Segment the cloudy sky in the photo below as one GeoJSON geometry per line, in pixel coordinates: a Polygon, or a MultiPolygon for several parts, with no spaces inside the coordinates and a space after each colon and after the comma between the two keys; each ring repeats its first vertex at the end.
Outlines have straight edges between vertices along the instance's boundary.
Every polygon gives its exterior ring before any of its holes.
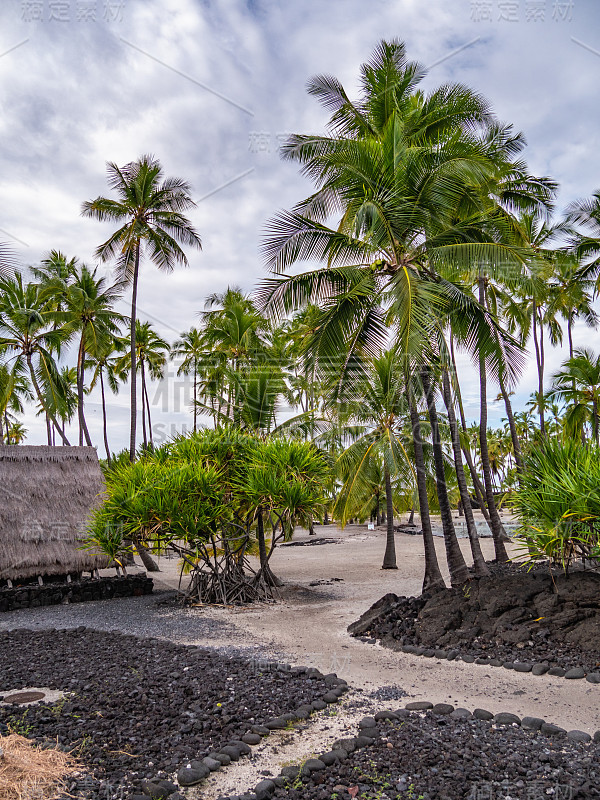
{"type": "MultiPolygon", "coordinates": [[[[277,209],[289,207],[310,190],[293,165],[279,161],[278,142],[290,132],[321,132],[327,115],[305,91],[306,80],[315,73],[333,73],[354,95],[358,68],[381,38],[399,37],[407,43],[409,57],[430,66],[426,89],[451,80],[466,83],[489,98],[499,118],[524,131],[528,140],[527,157],[532,172],[550,175],[560,182],[559,208],[599,188],[600,112],[597,95],[600,67],[600,7],[596,0],[453,0],[232,0],[1,0],[0,17],[0,240],[12,243],[23,264],[34,264],[52,247],[93,264],[93,249],[108,237],[111,227],[80,217],[81,202],[106,192],[105,161],[123,164],[149,151],[159,157],[167,174],[185,177],[192,185],[198,206],[189,215],[203,238],[203,252],[190,252],[190,268],[164,276],[149,264],[143,267],[139,300],[140,316],[152,321],[169,341],[196,322],[206,295],[234,283],[250,291],[264,274],[258,247],[265,222],[277,209]]],[[[187,421],[183,387],[172,382],[170,389],[156,387],[154,394],[159,439],[187,421]]],[[[126,441],[127,392],[111,400],[111,442],[121,447],[126,441]]],[[[477,415],[477,393],[473,375],[466,365],[463,370],[468,417],[477,415]]],[[[523,405],[535,385],[534,364],[530,361],[515,403],[523,405]]],[[[100,442],[100,411],[94,395],[87,402],[92,436],[100,442]]],[[[26,421],[30,443],[44,443],[45,431],[30,415],[26,421]]],[[[598,345],[598,333],[577,329],[576,344],[598,345]]],[[[558,366],[564,355],[557,351],[548,355],[549,373],[558,366]]],[[[490,407],[492,423],[502,418],[501,406],[490,407]]]]}

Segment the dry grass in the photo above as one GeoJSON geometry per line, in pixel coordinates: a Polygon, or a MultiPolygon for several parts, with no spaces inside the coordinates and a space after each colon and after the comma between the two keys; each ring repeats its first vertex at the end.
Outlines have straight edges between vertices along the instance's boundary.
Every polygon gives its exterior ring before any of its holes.
{"type": "Polygon", "coordinates": [[[64,778],[78,768],[75,759],[70,755],[54,749],[41,749],[28,739],[16,734],[0,738],[0,744],[3,754],[0,758],[0,800],[51,800],[57,796],[57,792],[64,784],[64,778]]]}

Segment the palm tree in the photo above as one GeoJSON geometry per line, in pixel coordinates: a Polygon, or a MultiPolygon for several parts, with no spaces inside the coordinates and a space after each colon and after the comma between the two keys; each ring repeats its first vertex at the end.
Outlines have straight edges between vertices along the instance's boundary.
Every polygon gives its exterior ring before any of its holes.
{"type": "Polygon", "coordinates": [[[578,320],[583,321],[585,325],[593,329],[597,328],[599,319],[597,313],[592,304],[593,298],[594,280],[588,275],[581,274],[580,265],[574,254],[557,251],[554,255],[550,280],[550,310],[553,316],[560,315],[567,322],[567,333],[569,349],[569,358],[573,358],[574,354],[573,337],[573,325],[578,320]]]}
{"type": "Polygon", "coordinates": [[[367,376],[354,387],[354,396],[345,412],[349,422],[347,430],[353,441],[338,458],[338,465],[343,484],[335,509],[341,516],[342,524],[354,514],[358,498],[363,498],[370,486],[373,463],[382,462],[385,486],[387,536],[382,569],[397,569],[396,563],[392,482],[399,479],[412,484],[416,479],[406,447],[406,422],[409,411],[400,360],[396,351],[390,350],[369,362],[367,376]]]}
{"type": "Polygon", "coordinates": [[[74,265],[72,279],[64,291],[59,288],[54,292],[51,283],[45,291],[54,294],[56,305],[63,310],[56,313],[56,319],[78,331],[80,336],[77,359],[77,385],[79,432],[79,445],[83,444],[84,438],[87,445],[92,446],[91,438],[88,430],[84,412],[84,397],[86,358],[88,354],[101,353],[119,332],[119,326],[125,319],[122,315],[114,310],[114,304],[120,297],[123,286],[119,284],[107,287],[105,278],[98,278],[96,269],[91,270],[85,265],[74,265]]]}
{"type": "Polygon", "coordinates": [[[19,372],[14,369],[10,370],[6,364],[0,362],[0,443],[4,443],[5,437],[8,439],[10,426],[16,422],[13,414],[22,414],[24,410],[24,403],[28,400],[33,400],[33,397],[26,371],[19,372]]]}
{"type": "Polygon", "coordinates": [[[581,228],[572,227],[570,233],[570,245],[577,259],[582,265],[578,276],[587,279],[596,279],[596,292],[600,287],[600,189],[588,199],[575,201],[568,206],[565,224],[572,226],[581,226],[581,228]]]}
{"type": "Polygon", "coordinates": [[[591,423],[592,435],[596,445],[600,445],[600,426],[599,422],[600,406],[600,355],[596,356],[590,349],[583,348],[574,350],[573,357],[564,362],[561,369],[553,377],[553,388],[549,394],[550,397],[564,402],[568,405],[565,417],[565,427],[572,435],[583,436],[584,426],[587,421],[591,423]]]}
{"type": "Polygon", "coordinates": [[[130,344],[131,421],[129,451],[131,460],[135,460],[136,442],[137,401],[136,329],[138,280],[141,259],[144,255],[160,269],[170,272],[177,263],[188,265],[188,259],[179,243],[192,247],[202,248],[200,238],[191,223],[182,212],[196,206],[190,196],[190,185],[179,178],[164,178],[161,163],[151,155],[145,155],[121,168],[113,163],[107,163],[108,185],[117,193],[118,199],[100,197],[82,204],[82,215],[102,221],[114,221],[121,225],[96,251],[96,256],[103,261],[116,260],[117,280],[132,282],[130,344]]]}
{"type": "Polygon", "coordinates": [[[201,332],[193,326],[190,330],[182,333],[180,339],[176,340],[171,348],[171,358],[182,358],[182,362],[178,368],[177,375],[193,375],[193,393],[192,397],[193,413],[193,431],[197,432],[198,400],[198,381],[200,361],[205,351],[205,343],[201,332]]]}
{"type": "Polygon", "coordinates": [[[113,394],[117,394],[119,389],[119,380],[115,370],[115,364],[118,360],[116,343],[113,338],[100,344],[88,358],[85,367],[93,370],[89,388],[91,392],[99,382],[100,383],[103,426],[103,437],[107,461],[111,465],[111,454],[108,441],[107,418],[104,374],[106,374],[108,385],[113,394]]]}
{"type": "Polygon", "coordinates": [[[0,348],[10,356],[7,363],[12,362],[11,370],[14,375],[21,376],[27,372],[37,399],[66,446],[70,443],[54,412],[67,393],[67,386],[57,367],[54,356],[73,337],[73,330],[65,326],[52,328],[53,312],[49,310],[48,303],[42,297],[40,287],[34,284],[24,284],[22,274],[17,271],[13,277],[0,279],[0,348]]]}
{"type": "MultiPolygon", "coordinates": [[[[151,410],[147,388],[148,378],[159,381],[164,375],[164,368],[170,353],[170,344],[156,333],[149,322],[141,322],[137,320],[135,328],[135,363],[140,372],[141,381],[143,446],[153,445],[151,410]]],[[[130,367],[131,361],[126,352],[115,364],[115,372],[122,378],[128,375],[131,381],[130,367]]],[[[130,351],[130,337],[116,340],[121,350],[130,351]]]]}
{"type": "Polygon", "coordinates": [[[7,432],[7,444],[12,445],[20,445],[25,439],[28,432],[20,422],[15,421],[11,425],[7,432]]]}
{"type": "MultiPolygon", "coordinates": [[[[427,96],[414,90],[424,73],[419,65],[407,63],[403,44],[383,42],[361,72],[362,98],[353,104],[337,80],[326,75],[313,79],[308,87],[332,113],[329,136],[290,136],[282,155],[300,162],[304,173],[316,180],[316,192],[289,212],[280,213],[270,224],[265,245],[266,261],[274,272],[284,272],[298,260],[315,258],[325,263],[322,269],[265,280],[259,296],[263,305],[279,316],[312,303],[321,306],[322,316],[311,342],[311,360],[322,376],[337,373],[339,390],[365,359],[384,349],[390,332],[407,358],[425,366],[438,356],[432,343],[438,322],[454,310],[464,322],[457,334],[469,350],[493,361],[504,360],[506,373],[514,375],[518,349],[499,329],[489,313],[455,280],[459,269],[502,262],[522,269],[523,257],[519,247],[498,242],[507,223],[501,217],[490,223],[489,204],[482,201],[473,187],[486,188],[498,171],[491,148],[473,133],[490,121],[486,103],[463,86],[443,87],[427,96]],[[340,215],[337,227],[327,227],[333,214],[340,215]]],[[[447,541],[455,534],[444,516],[447,541]]]]}

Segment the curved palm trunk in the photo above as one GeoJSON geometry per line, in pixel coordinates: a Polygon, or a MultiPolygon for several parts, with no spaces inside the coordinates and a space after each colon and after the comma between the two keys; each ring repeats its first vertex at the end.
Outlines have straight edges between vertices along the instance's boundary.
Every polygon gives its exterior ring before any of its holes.
{"type": "Polygon", "coordinates": [[[386,546],[382,569],[397,569],[395,546],[393,516],[393,502],[391,480],[390,472],[386,464],[384,468],[386,495],[387,523],[386,546]]]}
{"type": "Polygon", "coordinates": [[[517,473],[519,477],[523,474],[524,468],[522,454],[510,398],[506,390],[502,374],[499,374],[499,383],[501,392],[505,405],[513,449],[517,473]]]}
{"type": "Polygon", "coordinates": [[[468,533],[476,576],[489,576],[489,572],[482,553],[473,513],[462,460],[459,434],[448,373],[445,369],[442,376],[444,400],[448,415],[448,419],[451,436],[455,468],[460,493],[462,508],[465,518],[468,533]]]}
{"type": "Polygon", "coordinates": [[[425,571],[422,588],[423,592],[447,587],[440,570],[435,547],[430,518],[427,492],[425,462],[422,444],[419,414],[411,402],[410,412],[414,451],[415,455],[416,479],[425,558],[425,571]]]}
{"type": "MultiPolygon", "coordinates": [[[[487,377],[485,359],[484,355],[480,352],[479,359],[480,399],[480,424],[479,429],[480,451],[486,499],[490,518],[491,529],[494,543],[496,560],[500,562],[509,561],[504,542],[507,538],[495,504],[487,438],[487,377]]],[[[485,309],[485,285],[484,278],[479,278],[479,302],[485,309]]]]}
{"type": "Polygon", "coordinates": [[[141,390],[142,412],[142,435],[144,448],[146,448],[148,442],[147,438],[146,415],[145,392],[144,393],[145,385],[144,358],[140,359],[141,365],[141,390]]]}
{"type": "Polygon", "coordinates": [[[84,413],[84,373],[85,351],[85,343],[84,339],[85,333],[85,327],[82,332],[78,354],[77,371],[76,369],[77,381],[78,413],[79,431],[79,445],[83,446],[84,437],[87,446],[92,446],[92,443],[87,426],[84,413]]]}
{"type": "MultiPolygon", "coordinates": [[[[462,447],[462,451],[470,473],[476,498],[481,512],[487,524],[491,527],[489,515],[484,498],[485,494],[485,490],[475,467],[471,453],[468,447],[462,447]]],[[[454,349],[454,345],[452,333],[450,333],[450,349],[459,411],[462,431],[466,434],[467,430],[466,420],[458,376],[454,349]]]]}
{"type": "Polygon", "coordinates": [[[105,390],[103,376],[103,366],[100,369],[100,378],[101,396],[103,420],[103,436],[104,442],[108,465],[110,466],[111,462],[111,455],[108,442],[107,427],[106,402],[105,399],[105,390]]]}
{"type": "Polygon", "coordinates": [[[28,353],[26,357],[27,362],[33,387],[39,402],[47,414],[55,428],[57,429],[65,446],[70,446],[70,443],[63,430],[58,424],[55,417],[46,407],[35,373],[31,357],[31,354],[28,353]]]}
{"type": "Polygon", "coordinates": [[[467,566],[459,546],[452,518],[452,514],[448,496],[445,476],[443,451],[441,444],[439,425],[433,391],[428,370],[422,370],[421,379],[425,393],[431,429],[434,460],[436,477],[436,484],[446,551],[447,562],[452,586],[462,585],[469,580],[470,576],[467,566]]]}
{"type": "Polygon", "coordinates": [[[130,375],[130,439],[129,454],[131,462],[135,461],[136,447],[137,401],[136,336],[137,295],[140,257],[140,243],[138,239],[136,246],[135,262],[132,286],[131,316],[130,353],[131,368],[130,375]]]}

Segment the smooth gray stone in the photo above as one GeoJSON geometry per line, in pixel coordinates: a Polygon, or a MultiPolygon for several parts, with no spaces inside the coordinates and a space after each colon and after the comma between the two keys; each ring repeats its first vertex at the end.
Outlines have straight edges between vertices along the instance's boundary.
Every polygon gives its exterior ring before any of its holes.
{"type": "Polygon", "coordinates": [[[386,720],[393,721],[398,719],[397,715],[393,712],[389,710],[383,710],[378,712],[373,716],[376,721],[386,720]]]}
{"type": "Polygon", "coordinates": [[[207,767],[208,767],[211,772],[220,769],[222,765],[221,762],[216,759],[209,757],[205,757],[201,762],[207,767]]]}
{"type": "Polygon", "coordinates": [[[585,672],[582,667],[577,667],[568,670],[564,675],[565,679],[583,679],[585,676],[585,672]]]}
{"type": "Polygon", "coordinates": [[[373,717],[367,716],[360,720],[358,724],[358,728],[375,728],[377,725],[377,720],[373,717]]]}
{"type": "Polygon", "coordinates": [[[257,784],[254,790],[257,800],[266,800],[275,792],[276,788],[276,784],[271,780],[266,779],[257,784]]]}
{"type": "Polygon", "coordinates": [[[228,766],[231,762],[231,758],[227,755],[223,753],[212,751],[207,757],[216,760],[220,762],[222,766],[228,766]]]}
{"type": "Polygon", "coordinates": [[[319,759],[313,758],[306,761],[303,766],[303,771],[312,772],[316,771],[320,771],[326,768],[326,764],[319,759]]]}
{"type": "Polygon", "coordinates": [[[177,774],[177,781],[180,786],[192,786],[200,782],[211,773],[207,766],[202,765],[204,770],[189,768],[185,767],[179,770],[177,774]]]}
{"type": "Polygon", "coordinates": [[[454,706],[447,704],[443,703],[439,703],[434,705],[432,709],[432,713],[440,715],[447,715],[451,714],[454,710],[454,706]]]}
{"type": "Polygon", "coordinates": [[[538,731],[545,722],[542,718],[538,718],[529,716],[524,716],[521,722],[522,727],[529,730],[538,731]]]}
{"type": "Polygon", "coordinates": [[[561,736],[566,735],[566,730],[550,723],[544,722],[541,727],[541,733],[547,736],[561,736]]]}
{"type": "Polygon", "coordinates": [[[539,676],[544,674],[549,671],[550,668],[548,664],[539,663],[535,663],[532,668],[532,674],[539,676]]]}
{"type": "Polygon", "coordinates": [[[476,719],[487,721],[492,720],[494,716],[492,713],[484,709],[478,708],[474,710],[473,715],[476,719]]]}
{"type": "Polygon", "coordinates": [[[462,720],[471,719],[473,715],[471,713],[468,709],[462,708],[457,708],[450,714],[450,718],[455,719],[462,720]]]}
{"type": "Polygon", "coordinates": [[[567,738],[573,741],[584,743],[590,742],[592,739],[591,735],[585,732],[577,730],[567,731],[567,738]]]}
{"type": "Polygon", "coordinates": [[[586,680],[591,683],[594,684],[600,684],[600,673],[595,672],[593,673],[588,673],[586,676],[586,680]]]}
{"type": "Polygon", "coordinates": [[[514,670],[517,672],[527,673],[532,671],[533,664],[528,662],[514,662],[514,670]]]}
{"type": "Polygon", "coordinates": [[[564,677],[566,671],[563,668],[554,666],[549,669],[547,674],[554,676],[560,677],[564,677]]]}
{"type": "Polygon", "coordinates": [[[417,701],[406,704],[405,708],[409,711],[420,711],[429,710],[433,708],[433,703],[426,701],[417,701]]]}

